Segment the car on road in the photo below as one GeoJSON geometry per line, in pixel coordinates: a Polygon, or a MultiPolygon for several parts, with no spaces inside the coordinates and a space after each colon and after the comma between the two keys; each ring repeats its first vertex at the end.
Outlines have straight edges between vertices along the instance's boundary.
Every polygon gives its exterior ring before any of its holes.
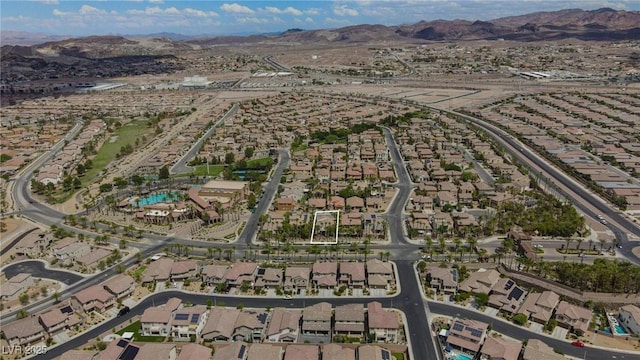
{"type": "Polygon", "coordinates": [[[117,317],[121,317],[121,316],[125,315],[130,312],[131,309],[127,306],[126,306],[122,308],[118,311],[117,317]]]}
{"type": "Polygon", "coordinates": [[[292,295],[288,294],[284,296],[284,300],[285,299],[289,300],[292,299],[292,295]]]}
{"type": "Polygon", "coordinates": [[[585,345],[582,341],[576,340],[577,341],[573,341],[571,344],[574,346],[580,347],[584,347],[585,345]]]}
{"type": "Polygon", "coordinates": [[[431,259],[431,256],[429,255],[423,254],[421,257],[421,259],[431,259]]]}

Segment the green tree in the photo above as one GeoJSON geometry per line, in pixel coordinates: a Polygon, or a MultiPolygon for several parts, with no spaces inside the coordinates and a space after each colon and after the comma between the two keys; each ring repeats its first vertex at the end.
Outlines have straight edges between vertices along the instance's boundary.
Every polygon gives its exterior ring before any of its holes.
{"type": "Polygon", "coordinates": [[[520,313],[513,316],[512,321],[516,324],[521,326],[525,324],[527,321],[528,320],[526,315],[520,313]]]}
{"type": "Polygon", "coordinates": [[[159,169],[159,173],[158,175],[159,179],[163,180],[165,179],[169,179],[170,175],[169,169],[167,165],[165,165],[159,169]]]}

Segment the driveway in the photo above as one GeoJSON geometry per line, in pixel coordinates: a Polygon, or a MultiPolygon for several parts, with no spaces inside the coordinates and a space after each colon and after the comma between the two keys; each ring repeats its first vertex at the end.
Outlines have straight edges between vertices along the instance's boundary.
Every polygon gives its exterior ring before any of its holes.
{"type": "Polygon", "coordinates": [[[558,326],[557,325],[552,334],[552,335],[554,338],[562,340],[565,340],[568,333],[568,329],[563,328],[558,326]]]}

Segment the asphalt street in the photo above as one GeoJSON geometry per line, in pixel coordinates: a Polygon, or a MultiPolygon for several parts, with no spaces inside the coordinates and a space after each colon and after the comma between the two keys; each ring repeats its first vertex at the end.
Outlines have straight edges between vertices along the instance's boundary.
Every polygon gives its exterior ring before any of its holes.
{"type": "Polygon", "coordinates": [[[8,279],[21,273],[28,273],[37,278],[41,278],[52,279],[63,283],[69,285],[76,283],[83,279],[83,277],[72,272],[44,267],[46,263],[42,261],[34,260],[28,260],[10,264],[2,269],[8,279]]]}

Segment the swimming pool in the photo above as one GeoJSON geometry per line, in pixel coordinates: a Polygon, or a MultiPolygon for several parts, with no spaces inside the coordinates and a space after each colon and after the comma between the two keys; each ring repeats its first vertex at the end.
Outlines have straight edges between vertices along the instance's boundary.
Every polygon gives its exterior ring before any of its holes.
{"type": "Polygon", "coordinates": [[[461,353],[454,351],[452,351],[448,356],[447,358],[450,360],[473,360],[473,357],[469,355],[461,353]]]}
{"type": "Polygon", "coordinates": [[[618,325],[614,325],[615,333],[617,335],[628,335],[628,334],[625,330],[621,325],[617,324],[618,325]]]}
{"type": "Polygon", "coordinates": [[[138,206],[142,207],[143,206],[150,205],[158,203],[163,203],[174,202],[178,200],[180,193],[175,191],[170,192],[172,193],[167,192],[151,194],[140,198],[137,202],[138,206]]]}

